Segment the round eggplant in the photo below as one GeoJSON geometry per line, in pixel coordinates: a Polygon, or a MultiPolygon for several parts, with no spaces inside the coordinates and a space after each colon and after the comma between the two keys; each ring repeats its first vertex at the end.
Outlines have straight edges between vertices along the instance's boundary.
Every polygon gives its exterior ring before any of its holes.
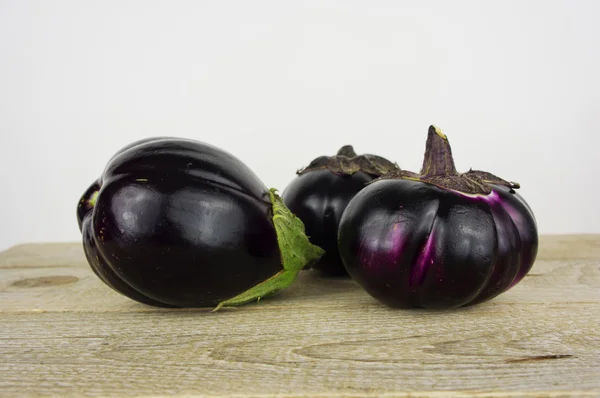
{"type": "Polygon", "coordinates": [[[317,245],[325,250],[325,255],[312,267],[333,276],[348,276],[339,255],[337,241],[338,226],[344,210],[351,199],[373,179],[396,169],[396,165],[384,158],[372,155],[363,155],[357,156],[351,146],[343,146],[335,156],[330,157],[322,156],[312,161],[308,167],[297,172],[298,177],[293,180],[283,192],[282,198],[288,208],[303,221],[311,243],[317,245]]]}
{"type": "Polygon", "coordinates": [[[119,151],[108,163],[100,179],[90,186],[79,201],[77,215],[86,257],[92,269],[104,283],[131,299],[150,305],[168,307],[233,306],[256,300],[285,288],[292,283],[300,269],[321,257],[322,250],[308,242],[302,222],[289,211],[274,190],[269,190],[249,168],[232,155],[216,147],[192,140],[173,138],[152,138],[133,143],[119,151]]]}
{"type": "Polygon", "coordinates": [[[370,295],[384,303],[394,307],[454,308],[490,300],[515,285],[529,272],[537,256],[538,238],[535,217],[525,200],[515,192],[519,185],[499,178],[486,172],[472,170],[461,174],[456,172],[449,143],[446,136],[433,125],[429,130],[424,164],[420,174],[399,170],[384,176],[370,184],[352,199],[342,217],[338,235],[341,257],[348,272],[370,295]]]}

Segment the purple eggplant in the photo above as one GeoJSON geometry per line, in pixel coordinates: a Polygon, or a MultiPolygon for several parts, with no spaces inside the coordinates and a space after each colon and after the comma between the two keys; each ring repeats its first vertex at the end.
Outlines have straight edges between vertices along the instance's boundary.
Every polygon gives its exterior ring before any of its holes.
{"type": "Polygon", "coordinates": [[[325,255],[312,267],[328,275],[337,276],[348,276],[339,255],[337,241],[338,226],[344,210],[350,200],[373,179],[396,169],[396,165],[381,157],[373,155],[357,155],[351,146],[347,145],[341,148],[335,157],[322,156],[314,160],[305,168],[297,172],[298,177],[293,180],[283,192],[282,198],[288,208],[303,221],[306,228],[306,232],[311,242],[325,250],[325,255]]]}
{"type": "Polygon", "coordinates": [[[535,217],[525,200],[515,192],[519,185],[499,178],[486,172],[472,170],[461,174],[456,171],[447,137],[438,128],[431,126],[429,130],[423,167],[419,174],[400,170],[385,175],[371,183],[350,201],[341,219],[338,238],[340,254],[348,273],[373,297],[390,306],[400,308],[452,308],[479,303],[493,298],[515,285],[529,272],[537,256],[538,238],[535,217]]]}
{"type": "Polygon", "coordinates": [[[274,190],[269,190],[247,166],[230,154],[218,148],[196,141],[174,138],[153,138],[133,143],[119,151],[108,163],[100,179],[91,185],[79,201],[77,215],[86,257],[92,269],[104,283],[131,299],[150,305],[168,307],[233,306],[256,300],[279,291],[291,284],[300,270],[323,255],[321,249],[309,243],[302,222],[289,211],[274,190]]]}

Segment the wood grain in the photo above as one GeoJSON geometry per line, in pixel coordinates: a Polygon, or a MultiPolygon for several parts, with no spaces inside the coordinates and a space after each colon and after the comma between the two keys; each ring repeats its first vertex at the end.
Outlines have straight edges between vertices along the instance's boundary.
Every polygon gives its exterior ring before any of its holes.
{"type": "Polygon", "coordinates": [[[385,307],[367,295],[353,281],[321,278],[311,272],[304,272],[298,282],[284,293],[260,303],[210,314],[209,309],[183,310],[156,309],[133,302],[105,287],[88,268],[79,244],[43,244],[18,246],[0,254],[0,396],[238,396],[399,397],[600,396],[600,236],[543,236],[539,257],[530,274],[517,287],[488,303],[454,311],[396,310],[385,307]]]}

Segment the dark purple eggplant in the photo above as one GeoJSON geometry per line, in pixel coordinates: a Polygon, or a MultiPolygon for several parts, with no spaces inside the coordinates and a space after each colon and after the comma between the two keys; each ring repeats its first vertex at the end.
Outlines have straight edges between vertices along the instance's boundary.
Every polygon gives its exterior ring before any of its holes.
{"type": "Polygon", "coordinates": [[[136,142],[122,149],[108,163],[100,179],[85,192],[78,205],[77,216],[82,235],[85,254],[92,269],[104,283],[131,299],[150,305],[168,307],[233,306],[256,300],[279,291],[291,284],[300,270],[323,254],[321,249],[309,243],[302,222],[289,211],[273,189],[269,190],[247,166],[230,154],[216,147],[192,140],[172,138],[153,138],[136,142]]]}
{"type": "Polygon", "coordinates": [[[515,285],[529,272],[537,256],[538,238],[535,218],[530,208],[523,198],[514,191],[520,186],[485,172],[473,170],[460,174],[456,171],[447,137],[433,125],[429,130],[424,163],[420,174],[399,170],[385,175],[371,183],[350,201],[341,219],[338,238],[341,257],[348,272],[370,295],[388,305],[400,308],[420,307],[429,308],[451,308],[480,303],[493,298],[515,285]]]}
{"type": "Polygon", "coordinates": [[[374,179],[397,168],[395,164],[381,157],[369,154],[357,156],[351,146],[344,146],[338,151],[337,155],[332,157],[322,156],[312,161],[309,166],[297,172],[298,177],[293,180],[283,192],[282,198],[288,208],[303,221],[306,228],[306,232],[311,242],[325,250],[325,255],[312,267],[333,276],[348,276],[339,255],[337,241],[338,225],[345,208],[352,197],[374,179]]]}

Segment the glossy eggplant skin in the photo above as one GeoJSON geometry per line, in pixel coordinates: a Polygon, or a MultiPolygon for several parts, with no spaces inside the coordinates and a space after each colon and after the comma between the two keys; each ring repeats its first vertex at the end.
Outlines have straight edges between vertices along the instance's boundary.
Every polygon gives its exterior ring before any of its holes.
{"type": "Polygon", "coordinates": [[[110,287],[130,298],[149,305],[169,307],[198,307],[211,306],[236,295],[271,277],[282,269],[276,233],[272,220],[272,211],[265,186],[251,170],[235,157],[215,147],[197,141],[172,138],[153,138],[134,143],[118,152],[109,162],[101,178],[86,191],[79,203],[77,214],[87,260],[98,277],[110,287]]]}
{"type": "Polygon", "coordinates": [[[355,196],[348,205],[342,217],[338,237],[341,257],[350,275],[371,295],[385,304],[399,308],[421,307],[426,308],[453,308],[482,302],[493,298],[518,283],[531,268],[537,254],[538,238],[535,217],[521,196],[506,186],[491,185],[492,191],[489,195],[468,195],[419,181],[400,179],[384,179],[372,183],[355,196]]]}
{"type": "Polygon", "coordinates": [[[348,276],[340,257],[337,242],[338,227],[343,213],[350,200],[374,178],[370,175],[360,171],[351,175],[337,174],[327,169],[320,169],[311,171],[300,175],[290,183],[283,193],[282,198],[287,207],[304,222],[307,234],[311,242],[325,250],[325,254],[318,263],[311,267],[333,276],[348,276]]]}

